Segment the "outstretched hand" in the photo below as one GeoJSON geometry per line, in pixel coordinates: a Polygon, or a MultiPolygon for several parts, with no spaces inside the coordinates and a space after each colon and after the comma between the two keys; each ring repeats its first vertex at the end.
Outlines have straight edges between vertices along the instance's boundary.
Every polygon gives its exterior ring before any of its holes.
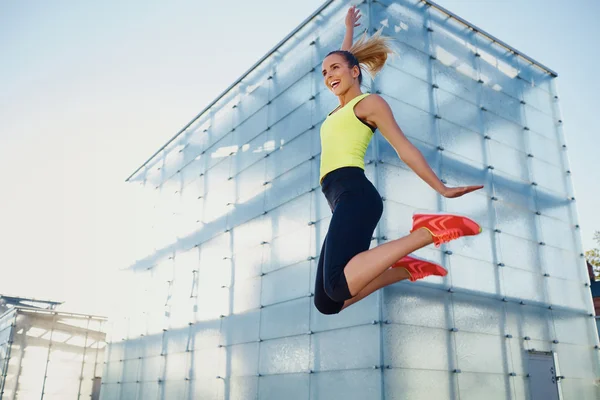
{"type": "Polygon", "coordinates": [[[345,20],[345,24],[347,28],[352,28],[360,26],[360,24],[358,21],[361,17],[360,13],[360,9],[356,8],[356,6],[353,6],[348,9],[347,15],[345,20]]]}
{"type": "Polygon", "coordinates": [[[481,185],[476,185],[476,186],[454,187],[455,188],[445,187],[445,188],[441,193],[444,197],[449,198],[454,198],[459,197],[472,192],[483,188],[485,186],[481,185]]]}

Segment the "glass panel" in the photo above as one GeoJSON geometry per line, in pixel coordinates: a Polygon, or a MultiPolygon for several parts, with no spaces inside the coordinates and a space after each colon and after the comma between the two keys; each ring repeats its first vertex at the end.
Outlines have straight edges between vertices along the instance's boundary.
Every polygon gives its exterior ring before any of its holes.
{"type": "Polygon", "coordinates": [[[516,300],[522,300],[526,302],[531,301],[538,303],[547,301],[544,288],[544,277],[538,273],[535,274],[527,271],[509,267],[502,267],[501,270],[503,281],[503,291],[506,296],[516,300]]]}
{"type": "Polygon", "coordinates": [[[312,135],[314,132],[311,130],[282,145],[277,147],[275,151],[266,159],[267,166],[266,173],[266,180],[271,181],[276,177],[281,175],[306,161],[310,158],[311,150],[311,144],[313,140],[312,135]]]}
{"type": "Polygon", "coordinates": [[[526,240],[504,233],[498,235],[500,246],[500,254],[499,261],[508,266],[515,267],[540,274],[543,274],[540,259],[540,253],[544,247],[539,245],[538,243],[526,240]]]}
{"type": "Polygon", "coordinates": [[[230,288],[230,302],[234,313],[242,313],[246,311],[255,309],[260,307],[261,287],[261,278],[254,278],[235,282],[231,291],[230,288]]]}
{"type": "Polygon", "coordinates": [[[596,399],[600,398],[600,388],[597,384],[591,385],[589,379],[582,379],[570,378],[561,381],[561,391],[564,399],[572,398],[575,399],[596,399]]]}
{"type": "Polygon", "coordinates": [[[240,124],[253,116],[261,113],[268,100],[269,85],[265,84],[266,80],[266,77],[262,76],[263,82],[248,82],[241,91],[241,97],[234,112],[234,116],[236,124],[240,124]]]}
{"type": "Polygon", "coordinates": [[[509,363],[506,338],[500,336],[463,332],[460,331],[454,334],[456,342],[456,351],[458,362],[458,367],[463,372],[476,372],[502,374],[508,375],[509,371],[509,363]]]}
{"type": "Polygon", "coordinates": [[[467,236],[457,241],[453,241],[447,244],[446,248],[456,254],[488,262],[492,264],[494,260],[493,251],[493,242],[496,234],[491,230],[487,230],[475,236],[467,236]]]}
{"type": "Polygon", "coordinates": [[[384,164],[379,167],[379,176],[378,189],[381,195],[386,198],[407,205],[421,209],[430,210],[436,210],[438,202],[437,193],[430,188],[423,180],[410,170],[389,165],[384,164]],[[402,186],[399,190],[399,182],[402,186]]]}
{"type": "Polygon", "coordinates": [[[598,336],[595,330],[595,322],[593,318],[560,311],[553,311],[552,313],[556,334],[556,338],[561,343],[577,344],[578,345],[586,346],[592,343],[597,343],[598,336]]]}
{"type": "Polygon", "coordinates": [[[310,313],[313,306],[311,297],[305,297],[303,298],[278,304],[263,308],[262,313],[260,335],[261,339],[269,339],[295,335],[306,334],[309,330],[309,315],[310,313]]]}
{"type": "Polygon", "coordinates": [[[424,287],[419,287],[409,284],[396,284],[385,287],[382,291],[383,295],[383,312],[382,317],[385,321],[389,321],[394,323],[415,325],[436,328],[451,328],[454,324],[452,320],[452,301],[451,294],[444,290],[433,289],[424,287]]]}
{"type": "Polygon", "coordinates": [[[528,159],[527,154],[504,145],[494,140],[489,140],[490,165],[494,166],[494,170],[502,171],[523,181],[530,181],[527,165],[527,161],[528,159]]]}
{"type": "Polygon", "coordinates": [[[168,381],[182,381],[188,376],[191,354],[187,352],[181,353],[172,353],[166,354],[165,359],[165,368],[164,379],[168,381]]]}
{"type": "Polygon", "coordinates": [[[538,160],[532,158],[531,163],[533,180],[539,185],[555,192],[559,196],[567,196],[565,173],[559,168],[538,160]]]}
{"type": "Polygon", "coordinates": [[[589,288],[586,287],[579,282],[569,281],[550,277],[545,279],[549,296],[549,302],[554,305],[559,305],[562,307],[568,307],[573,309],[573,311],[582,311],[588,314],[589,310],[589,288]]]}
{"type": "Polygon", "coordinates": [[[261,297],[262,297],[261,304],[265,305],[277,303],[305,296],[311,292],[311,288],[308,287],[310,280],[310,262],[307,261],[274,271],[264,276],[262,284],[263,287],[261,297]]]}
{"type": "Polygon", "coordinates": [[[290,400],[305,400],[309,398],[309,375],[305,373],[299,374],[288,374],[268,376],[261,376],[259,379],[259,399],[264,400],[279,400],[283,399],[290,400]]]}
{"type": "Polygon", "coordinates": [[[379,359],[380,355],[379,338],[380,332],[379,325],[365,325],[341,330],[335,330],[318,333],[311,335],[311,370],[318,371],[348,369],[369,368],[380,363],[379,359]]]}
{"type": "Polygon", "coordinates": [[[232,314],[222,320],[222,328],[220,329],[221,345],[231,345],[259,340],[260,318],[260,310],[253,310],[248,312],[232,314]]]}
{"type": "Polygon", "coordinates": [[[540,187],[537,187],[535,193],[535,200],[538,210],[543,214],[558,219],[567,223],[570,223],[571,219],[571,200],[562,197],[553,192],[548,191],[540,187]]]}
{"type": "MultiPolygon", "coordinates": [[[[384,94],[381,95],[390,106],[398,124],[405,135],[410,139],[417,139],[431,145],[437,145],[437,140],[434,123],[434,117],[430,114],[402,101],[396,99],[397,94],[393,92],[392,97],[384,94]]],[[[390,147],[391,152],[385,152],[381,154],[380,159],[387,161],[388,156],[393,160],[397,159],[399,155],[390,147]]]]}
{"type": "Polygon", "coordinates": [[[275,179],[268,185],[266,193],[266,200],[265,209],[268,211],[304,193],[308,192],[315,183],[311,181],[311,168],[312,166],[310,162],[306,162],[275,179]]]}
{"type": "Polygon", "coordinates": [[[385,399],[402,400],[452,400],[458,398],[458,388],[456,382],[456,375],[445,371],[421,370],[397,369],[386,369],[384,372],[384,387],[385,399]]]}
{"type": "Polygon", "coordinates": [[[442,371],[454,369],[453,353],[449,350],[452,340],[450,331],[446,329],[437,329],[405,325],[391,324],[383,326],[384,364],[396,368],[436,370],[442,370],[442,371]]]}
{"type": "Polygon", "coordinates": [[[491,184],[491,174],[487,168],[483,165],[475,163],[461,157],[454,157],[449,154],[443,154],[441,171],[442,171],[440,178],[447,180],[447,185],[452,186],[477,185],[485,185],[485,188],[476,193],[482,195],[487,192],[490,192],[491,184]]]}
{"type": "Polygon", "coordinates": [[[195,399],[210,400],[224,400],[224,394],[223,396],[224,386],[224,381],[221,379],[217,379],[213,376],[208,377],[204,377],[190,381],[190,391],[192,394],[191,398],[195,399]]]}
{"type": "Polygon", "coordinates": [[[526,141],[526,132],[521,125],[508,120],[490,112],[484,112],[483,114],[485,129],[485,134],[489,136],[496,141],[504,144],[518,150],[525,152],[527,148],[526,141]]]}
{"type": "Polygon", "coordinates": [[[311,399],[376,399],[381,398],[381,379],[379,371],[373,370],[355,370],[351,371],[338,371],[322,372],[310,375],[311,383],[310,381],[311,399]]]}
{"type": "Polygon", "coordinates": [[[448,258],[450,268],[448,277],[450,278],[452,287],[459,288],[481,293],[500,294],[499,279],[497,269],[498,268],[489,263],[453,254],[448,258]]]}
{"type": "Polygon", "coordinates": [[[461,127],[445,121],[444,119],[439,121],[440,144],[446,151],[451,152],[481,164],[485,164],[485,145],[483,136],[470,130],[461,127]]]}
{"type": "Polygon", "coordinates": [[[425,23],[426,13],[421,3],[416,7],[404,7],[399,4],[394,2],[388,5],[379,1],[371,5],[372,13],[372,19],[379,26],[379,22],[387,20],[387,27],[382,34],[394,37],[398,41],[406,43],[412,47],[424,53],[428,53],[428,34],[425,27],[425,23]]]}
{"type": "MultiPolygon", "coordinates": [[[[311,75],[306,75],[289,88],[272,100],[269,106],[268,115],[269,115],[268,122],[270,127],[298,108],[310,98],[311,86],[311,75]]],[[[276,85],[274,82],[272,85],[276,85]]]]}
{"type": "Polygon", "coordinates": [[[229,372],[229,376],[233,377],[242,376],[256,375],[258,371],[258,365],[259,343],[251,343],[229,346],[227,349],[227,360],[229,372]]]}
{"type": "Polygon", "coordinates": [[[540,248],[542,256],[544,271],[552,277],[582,282],[585,281],[588,274],[584,260],[577,254],[554,247],[550,246],[541,246],[540,248]]]}
{"type": "Polygon", "coordinates": [[[280,339],[263,341],[260,348],[259,374],[275,374],[301,372],[307,371],[309,366],[309,351],[311,334],[280,339]]]}
{"type": "Polygon", "coordinates": [[[271,252],[270,263],[263,263],[263,272],[267,273],[291,265],[307,260],[312,255],[310,251],[311,227],[308,226],[287,234],[283,235],[271,240],[269,245],[271,252]]]}
{"type": "Polygon", "coordinates": [[[242,122],[240,125],[236,126],[233,135],[233,141],[232,146],[235,146],[239,149],[243,149],[245,144],[247,144],[267,129],[267,107],[263,107],[257,112],[242,122]]]}
{"type": "MultiPolygon", "coordinates": [[[[478,48],[477,51],[480,55],[477,59],[478,68],[480,73],[480,77],[489,91],[490,90],[501,91],[517,99],[522,99],[522,92],[523,82],[515,78],[518,72],[516,68],[500,58],[496,57],[488,47],[484,46],[483,48],[478,48]]],[[[480,37],[476,35],[475,38],[480,37]]]]}
{"type": "MultiPolygon", "coordinates": [[[[286,144],[301,134],[305,133],[310,136],[318,135],[318,130],[310,130],[311,126],[311,114],[313,106],[313,102],[307,101],[273,125],[268,132],[268,140],[269,148],[272,149],[278,148],[286,144]]],[[[313,138],[318,142],[318,136],[313,138]]],[[[308,153],[303,154],[308,158],[308,153]]]]}
{"type": "Polygon", "coordinates": [[[506,373],[505,375],[476,373],[462,373],[458,375],[458,382],[460,389],[460,400],[478,400],[482,399],[491,400],[503,400],[512,398],[511,378],[506,373]]]}
{"type": "Polygon", "coordinates": [[[438,106],[438,113],[442,118],[460,126],[464,127],[472,131],[477,132],[481,130],[480,121],[480,115],[481,111],[479,107],[441,89],[436,89],[435,94],[438,106]]]}
{"type": "Polygon", "coordinates": [[[547,138],[554,141],[558,141],[557,133],[555,123],[551,117],[527,105],[524,106],[527,125],[531,130],[540,134],[547,138]]]}
{"type": "MultiPolygon", "coordinates": [[[[314,332],[343,328],[370,323],[375,320],[379,320],[379,300],[377,295],[371,295],[341,312],[341,313],[333,315],[324,315],[312,308],[310,316],[311,320],[310,325],[310,330],[314,332]]],[[[311,276],[316,276],[316,263],[313,263],[313,270],[311,276]]]]}
{"type": "Polygon", "coordinates": [[[574,228],[567,224],[558,220],[543,216],[538,217],[540,222],[543,241],[548,245],[564,249],[572,252],[576,252],[574,240],[574,228]]]}
{"type": "Polygon", "coordinates": [[[524,100],[527,104],[548,115],[548,116],[552,116],[553,112],[553,99],[549,92],[532,86],[524,85],[523,88],[523,96],[524,100]]]}
{"type": "Polygon", "coordinates": [[[512,235],[532,241],[539,242],[536,233],[535,214],[529,211],[519,208],[513,207],[508,203],[506,203],[500,201],[492,202],[496,211],[498,229],[499,228],[504,233],[508,233],[512,235]]]}
{"type": "Polygon", "coordinates": [[[508,95],[482,85],[482,92],[483,96],[482,101],[482,105],[490,112],[523,126],[523,110],[520,101],[508,95]]]}
{"type": "Polygon", "coordinates": [[[238,180],[242,180],[242,174],[251,166],[255,166],[257,162],[264,158],[266,153],[271,152],[274,147],[272,143],[268,143],[268,132],[265,131],[261,133],[255,138],[246,144],[242,145],[240,149],[237,152],[232,161],[232,173],[238,180]]]}
{"type": "Polygon", "coordinates": [[[378,88],[384,93],[400,101],[418,108],[424,111],[430,111],[432,108],[432,90],[431,85],[411,75],[397,69],[391,66],[387,66],[377,75],[378,84],[378,88]]]}
{"type": "Polygon", "coordinates": [[[461,332],[473,332],[482,333],[500,336],[504,336],[508,329],[506,316],[503,303],[495,299],[484,298],[480,296],[474,296],[456,293],[452,295],[453,302],[454,326],[461,332]]]}
{"type": "MultiPolygon", "coordinates": [[[[429,69],[430,58],[428,54],[422,52],[401,41],[395,41],[394,44],[399,56],[393,56],[388,59],[386,63],[393,66],[398,69],[407,73],[424,81],[431,81],[429,69]]],[[[400,28],[402,30],[400,25],[396,25],[395,29],[400,28]]]]}
{"type": "Polygon", "coordinates": [[[312,53],[313,51],[312,46],[301,45],[288,52],[283,54],[278,52],[273,55],[275,68],[270,81],[271,87],[271,98],[275,97],[299,80],[306,76],[312,67],[312,53]]]}
{"type": "Polygon", "coordinates": [[[579,378],[596,379],[599,368],[598,363],[597,351],[592,351],[586,346],[580,346],[560,343],[555,346],[559,362],[559,370],[561,375],[567,377],[571,376],[579,378]]]}
{"type": "Polygon", "coordinates": [[[516,179],[499,171],[494,170],[493,177],[493,182],[494,196],[498,199],[506,203],[510,203],[519,207],[533,211],[537,211],[538,209],[535,203],[534,193],[535,188],[528,182],[516,179]]]}

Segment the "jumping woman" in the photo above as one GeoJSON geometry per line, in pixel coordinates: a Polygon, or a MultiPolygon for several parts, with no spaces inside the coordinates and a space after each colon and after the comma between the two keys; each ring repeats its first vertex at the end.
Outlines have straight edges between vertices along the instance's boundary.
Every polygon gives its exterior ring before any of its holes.
{"type": "Polygon", "coordinates": [[[362,75],[361,66],[374,77],[383,67],[389,54],[394,53],[388,43],[391,39],[377,33],[367,40],[366,33],[353,45],[353,29],[359,25],[360,11],[351,6],[346,17],[346,32],[341,50],[330,52],[322,63],[322,72],[325,85],[338,97],[340,105],[328,115],[321,127],[321,149],[320,182],[322,191],[333,213],[320,255],[316,279],[314,306],[323,314],[335,314],[381,288],[402,280],[414,281],[431,275],[444,276],[448,273],[442,266],[408,255],[413,252],[430,244],[439,245],[460,237],[476,235],[481,232],[480,226],[469,218],[451,214],[414,214],[412,228],[409,235],[369,249],[372,235],[383,213],[382,197],[364,174],[364,156],[374,132],[377,128],[395,150],[400,158],[425,182],[444,197],[455,198],[482,188],[484,186],[448,187],[442,183],[427,163],[420,151],[407,139],[397,123],[387,102],[380,96],[361,92],[362,75]]]}

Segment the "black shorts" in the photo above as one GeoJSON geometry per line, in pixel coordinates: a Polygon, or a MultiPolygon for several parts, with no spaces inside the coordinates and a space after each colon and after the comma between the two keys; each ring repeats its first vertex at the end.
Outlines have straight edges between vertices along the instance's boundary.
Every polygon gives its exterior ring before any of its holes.
{"type": "Polygon", "coordinates": [[[381,217],[383,210],[383,203],[381,197],[374,186],[366,177],[363,169],[358,167],[343,167],[329,173],[324,177],[321,188],[333,213],[329,227],[321,249],[317,271],[314,300],[316,308],[323,314],[334,314],[340,312],[345,301],[352,297],[349,290],[344,273],[344,269],[348,262],[356,255],[369,249],[373,233],[381,217]]]}

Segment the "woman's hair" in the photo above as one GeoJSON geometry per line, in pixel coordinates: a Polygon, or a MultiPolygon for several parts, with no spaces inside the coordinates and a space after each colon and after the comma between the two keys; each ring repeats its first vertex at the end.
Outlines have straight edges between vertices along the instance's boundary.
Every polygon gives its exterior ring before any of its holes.
{"type": "Polygon", "coordinates": [[[374,78],[377,73],[381,71],[384,66],[389,54],[394,54],[395,52],[389,44],[393,39],[389,37],[381,35],[382,30],[380,30],[368,39],[366,31],[352,47],[348,51],[342,50],[331,51],[328,55],[337,54],[343,56],[351,69],[355,66],[359,66],[359,84],[362,84],[362,67],[374,78]]]}

